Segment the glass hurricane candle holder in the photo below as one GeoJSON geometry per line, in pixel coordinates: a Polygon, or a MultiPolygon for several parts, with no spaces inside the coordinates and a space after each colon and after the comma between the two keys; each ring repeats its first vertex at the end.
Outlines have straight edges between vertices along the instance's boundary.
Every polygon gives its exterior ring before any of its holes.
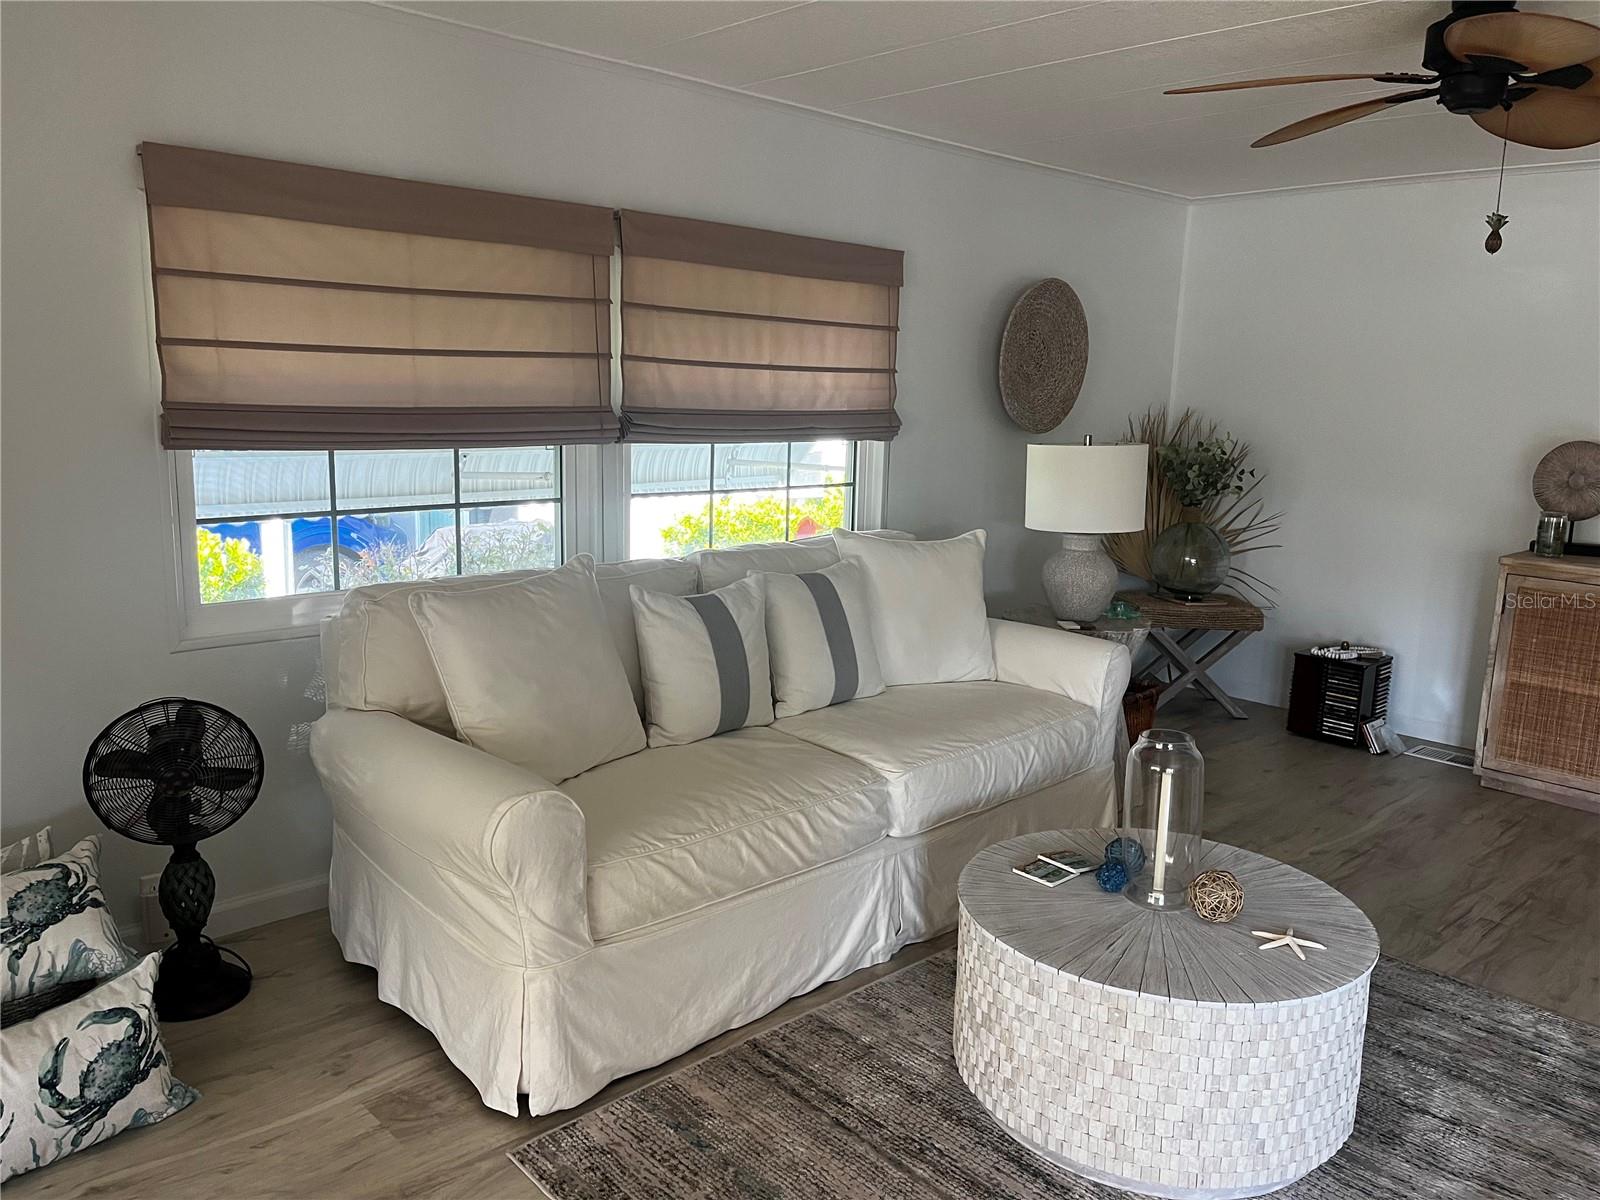
{"type": "Polygon", "coordinates": [[[1535,544],[1535,554],[1545,557],[1563,557],[1570,530],[1570,517],[1565,513],[1545,510],[1541,512],[1537,528],[1535,544]]]}
{"type": "Polygon", "coordinates": [[[1159,911],[1179,910],[1188,906],[1188,887],[1200,869],[1204,784],[1204,760],[1192,737],[1180,730],[1154,729],[1142,734],[1127,756],[1120,836],[1137,841],[1145,851],[1142,864],[1130,873],[1125,895],[1134,902],[1159,911]]]}

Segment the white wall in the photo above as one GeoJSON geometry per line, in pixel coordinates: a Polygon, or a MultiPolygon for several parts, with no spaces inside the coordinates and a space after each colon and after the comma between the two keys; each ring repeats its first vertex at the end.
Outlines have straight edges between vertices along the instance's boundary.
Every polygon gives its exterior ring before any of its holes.
{"type": "MultiPolygon", "coordinates": [[[[321,707],[303,694],[314,673],[315,643],[307,640],[172,654],[167,461],[156,440],[157,385],[146,318],[143,205],[132,151],[148,139],[611,205],[624,205],[903,248],[907,254],[900,343],[902,435],[892,446],[888,520],[928,535],[990,528],[990,588],[997,596],[1036,591],[1037,570],[1053,539],[1020,530],[1024,434],[1001,415],[994,388],[995,356],[1003,317],[1023,286],[1047,274],[1071,280],[1084,300],[1092,333],[1089,374],[1076,411],[1055,437],[1116,436],[1128,413],[1168,397],[1185,211],[1163,200],[923,144],[386,12],[305,5],[6,4],[3,10],[4,834],[52,820],[67,840],[97,828],[78,790],[79,762],[92,736],[109,719],[147,697],[189,693],[238,711],[260,735],[268,757],[266,790],[244,822],[206,845],[224,898],[289,887],[288,906],[306,900],[294,885],[324,876],[329,842],[327,809],[303,751],[303,729],[321,707]]],[[[109,836],[107,882],[118,917],[131,921],[136,876],[159,870],[164,855],[109,836]]]]}
{"type": "Polygon", "coordinates": [[[1286,695],[1292,648],[1345,637],[1381,643],[1396,655],[1391,719],[1400,731],[1470,746],[1476,723],[1498,555],[1526,548],[1538,517],[1529,482],[1538,457],[1561,441],[1600,435],[1600,170],[1513,175],[1505,183],[1505,248],[1492,258],[1481,248],[1496,181],[1480,178],[1256,197],[1194,206],[1188,240],[1172,407],[1194,406],[1255,446],[1254,461],[1271,474],[1264,491],[1270,507],[1286,509],[1281,550],[1251,555],[1244,565],[1279,585],[1281,608],[1218,672],[1219,681],[1245,697],[1281,704],[1286,695]]]}

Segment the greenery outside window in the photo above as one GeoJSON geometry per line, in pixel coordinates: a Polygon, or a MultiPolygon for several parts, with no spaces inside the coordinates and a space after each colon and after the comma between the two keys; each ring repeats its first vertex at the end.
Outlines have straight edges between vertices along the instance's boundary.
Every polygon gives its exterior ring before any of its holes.
{"type": "Polygon", "coordinates": [[[824,535],[836,528],[855,528],[856,443],[841,439],[790,443],[686,444],[633,444],[626,449],[629,457],[628,557],[679,556],[699,549],[824,535]]]}
{"type": "Polygon", "coordinates": [[[189,456],[193,489],[194,552],[201,605],[340,591],[367,584],[555,566],[563,559],[561,453],[553,446],[470,449],[290,451],[195,451],[189,456]]]}

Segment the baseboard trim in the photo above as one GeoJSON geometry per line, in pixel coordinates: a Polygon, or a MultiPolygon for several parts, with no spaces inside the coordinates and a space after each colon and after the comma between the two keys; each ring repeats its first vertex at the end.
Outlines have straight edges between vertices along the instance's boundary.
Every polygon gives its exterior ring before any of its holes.
{"type": "MultiPolygon", "coordinates": [[[[220,899],[214,905],[206,931],[208,935],[220,941],[258,926],[326,907],[328,903],[328,875],[321,875],[220,899]]],[[[120,930],[131,944],[138,945],[145,941],[142,925],[138,921],[121,923],[120,930]]]]}

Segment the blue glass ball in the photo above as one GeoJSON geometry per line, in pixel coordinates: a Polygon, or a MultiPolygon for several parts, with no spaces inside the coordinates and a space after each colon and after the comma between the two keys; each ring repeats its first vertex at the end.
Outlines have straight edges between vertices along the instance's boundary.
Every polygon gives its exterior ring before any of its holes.
{"type": "Polygon", "coordinates": [[[1103,891],[1110,893],[1116,893],[1121,892],[1128,882],[1128,873],[1122,863],[1108,860],[1097,869],[1095,876],[1098,884],[1103,891]]]}
{"type": "Polygon", "coordinates": [[[1105,851],[1105,858],[1108,863],[1119,863],[1125,867],[1129,875],[1136,874],[1145,863],[1145,852],[1141,843],[1136,838],[1118,837],[1108,842],[1105,851]]]}

